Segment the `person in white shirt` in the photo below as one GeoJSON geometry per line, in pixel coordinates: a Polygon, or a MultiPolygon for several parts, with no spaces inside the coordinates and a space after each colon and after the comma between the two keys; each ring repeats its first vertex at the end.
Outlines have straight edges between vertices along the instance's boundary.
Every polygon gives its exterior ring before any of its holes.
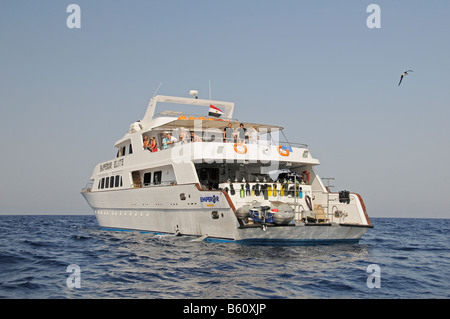
{"type": "Polygon", "coordinates": [[[170,146],[168,147],[173,147],[175,144],[176,143],[178,142],[178,139],[170,133],[167,134],[169,141],[166,143],[170,146]]]}

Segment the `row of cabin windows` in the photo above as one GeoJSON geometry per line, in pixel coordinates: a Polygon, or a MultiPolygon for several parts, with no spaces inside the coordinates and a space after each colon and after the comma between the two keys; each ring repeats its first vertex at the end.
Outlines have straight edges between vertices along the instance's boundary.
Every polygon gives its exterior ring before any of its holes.
{"type": "MultiPolygon", "coordinates": [[[[163,171],[155,171],[157,172],[153,172],[153,185],[157,185],[161,184],[162,172],[163,171]]],[[[152,185],[152,173],[150,172],[146,172],[148,173],[144,173],[143,180],[143,185],[146,186],[152,185]]]]}
{"type": "Polygon", "coordinates": [[[98,189],[112,188],[119,187],[123,187],[122,176],[118,175],[116,175],[114,176],[105,177],[100,180],[99,179],[98,189]]]}
{"type": "MultiPolygon", "coordinates": [[[[122,176],[119,175],[104,177],[100,180],[99,179],[98,189],[105,189],[118,187],[122,187],[123,185],[122,176]]],[[[162,171],[155,171],[157,172],[153,172],[153,184],[152,181],[152,173],[150,172],[144,173],[143,180],[144,187],[145,186],[153,185],[157,185],[161,184],[162,175],[162,171]]]]}
{"type": "MultiPolygon", "coordinates": [[[[127,148],[126,146],[122,146],[122,147],[118,149],[116,156],[117,158],[123,156],[127,155],[126,154],[126,150],[127,148]]],[[[128,147],[128,155],[133,153],[132,145],[130,144],[128,147]]]]}

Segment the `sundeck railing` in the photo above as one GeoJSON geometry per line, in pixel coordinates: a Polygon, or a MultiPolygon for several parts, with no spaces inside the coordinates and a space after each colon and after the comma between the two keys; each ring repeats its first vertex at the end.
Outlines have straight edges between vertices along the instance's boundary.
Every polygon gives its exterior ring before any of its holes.
{"type": "Polygon", "coordinates": [[[279,144],[280,145],[294,147],[303,148],[307,148],[308,146],[307,144],[301,143],[292,142],[286,141],[280,141],[279,144]]]}
{"type": "MultiPolygon", "coordinates": [[[[174,120],[188,120],[184,128],[181,123],[163,125],[155,130],[161,134],[165,131],[173,134],[178,138],[184,130],[190,136],[192,132],[197,135],[200,135],[201,142],[221,142],[226,140],[223,137],[224,130],[230,122],[234,126],[233,131],[235,138],[233,143],[237,143],[241,142],[239,138],[238,128],[236,127],[237,123],[242,123],[236,119],[224,119],[224,120],[209,116],[204,116],[193,114],[187,114],[183,112],[171,111],[164,111],[155,115],[154,117],[173,117],[174,120]],[[202,120],[198,122],[203,122],[203,127],[198,127],[189,120],[202,120]]],[[[304,143],[290,142],[285,135],[282,127],[276,126],[242,122],[246,127],[246,137],[243,143],[252,143],[252,135],[251,131],[254,127],[258,133],[258,138],[260,143],[270,145],[282,145],[288,147],[295,147],[306,148],[308,145],[304,143]]],[[[159,140],[157,144],[161,144],[159,140]]]]}
{"type": "Polygon", "coordinates": [[[307,148],[308,146],[307,144],[294,142],[282,141],[277,142],[273,141],[265,140],[261,140],[254,142],[245,141],[247,142],[241,142],[237,140],[230,142],[224,142],[223,138],[217,139],[217,137],[211,136],[205,136],[198,141],[194,141],[190,140],[186,142],[182,140],[177,141],[165,148],[164,149],[159,142],[157,146],[158,151],[174,147],[191,143],[213,143],[236,144],[249,145],[272,146],[282,146],[286,148],[292,147],[301,148],[307,148]]]}

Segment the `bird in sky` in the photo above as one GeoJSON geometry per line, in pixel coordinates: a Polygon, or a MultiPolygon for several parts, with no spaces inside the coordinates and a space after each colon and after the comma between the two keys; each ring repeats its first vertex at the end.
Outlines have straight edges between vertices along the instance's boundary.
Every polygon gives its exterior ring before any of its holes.
{"type": "Polygon", "coordinates": [[[413,72],[413,70],[408,70],[404,72],[401,74],[401,77],[398,85],[399,87],[402,81],[404,76],[408,75],[408,72],[413,72]]]}

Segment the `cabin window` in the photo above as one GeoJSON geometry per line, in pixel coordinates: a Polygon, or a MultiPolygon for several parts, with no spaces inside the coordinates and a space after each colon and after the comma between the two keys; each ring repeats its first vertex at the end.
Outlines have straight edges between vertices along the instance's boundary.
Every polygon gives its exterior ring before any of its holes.
{"type": "Polygon", "coordinates": [[[122,148],[122,156],[124,156],[126,152],[126,148],[124,145],[122,148]]]}
{"type": "Polygon", "coordinates": [[[142,183],[140,173],[139,171],[134,171],[130,174],[132,175],[133,185],[135,187],[142,187],[142,183]]]}
{"type": "Polygon", "coordinates": [[[116,176],[110,176],[99,180],[98,189],[110,188],[121,187],[123,186],[122,176],[118,175],[114,175],[116,176]]]}
{"type": "Polygon", "coordinates": [[[155,185],[160,184],[161,184],[162,171],[156,171],[158,172],[154,172],[154,175],[153,182],[155,185]]]}
{"type": "Polygon", "coordinates": [[[132,146],[132,144],[130,144],[129,147],[129,152],[127,153],[132,154],[133,153],[132,146]]]}
{"type": "Polygon", "coordinates": [[[149,173],[144,173],[144,186],[147,186],[151,184],[151,172],[147,172],[149,173]]]}

